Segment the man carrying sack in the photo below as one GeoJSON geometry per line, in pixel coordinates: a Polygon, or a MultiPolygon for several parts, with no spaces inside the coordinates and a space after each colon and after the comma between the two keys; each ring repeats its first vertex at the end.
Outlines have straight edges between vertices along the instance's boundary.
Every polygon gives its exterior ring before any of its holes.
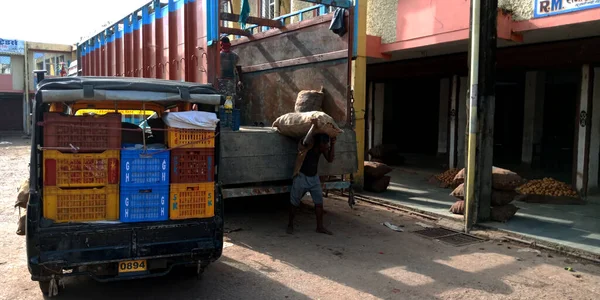
{"type": "Polygon", "coordinates": [[[288,226],[286,230],[288,234],[292,234],[294,229],[293,223],[296,211],[301,202],[302,197],[309,191],[314,204],[317,224],[316,233],[333,234],[323,226],[323,194],[320,180],[317,173],[320,156],[323,155],[329,163],[333,162],[334,158],[336,138],[331,138],[327,135],[322,133],[314,134],[318,124],[317,119],[313,119],[311,127],[306,136],[299,143],[299,151],[296,162],[293,177],[293,183],[290,195],[291,194],[288,226]]]}

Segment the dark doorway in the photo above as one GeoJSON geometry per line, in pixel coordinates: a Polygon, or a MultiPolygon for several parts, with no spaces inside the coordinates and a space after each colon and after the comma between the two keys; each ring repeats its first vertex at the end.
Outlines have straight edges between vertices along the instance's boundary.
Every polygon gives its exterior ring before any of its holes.
{"type": "Polygon", "coordinates": [[[404,79],[400,81],[386,82],[385,91],[383,143],[396,146],[399,153],[437,155],[439,106],[440,82],[440,78],[420,78],[418,79],[404,79]]]}

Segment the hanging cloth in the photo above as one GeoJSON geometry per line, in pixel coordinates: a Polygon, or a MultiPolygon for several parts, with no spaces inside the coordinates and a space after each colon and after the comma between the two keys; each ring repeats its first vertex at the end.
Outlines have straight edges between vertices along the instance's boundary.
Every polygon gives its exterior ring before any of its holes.
{"type": "Polygon", "coordinates": [[[240,24],[242,29],[245,29],[247,23],[246,23],[249,16],[251,10],[250,5],[248,0],[242,0],[241,4],[240,15],[239,20],[238,20],[240,24]]]}
{"type": "Polygon", "coordinates": [[[337,8],[334,13],[329,29],[333,32],[337,34],[341,37],[343,37],[347,31],[345,21],[344,19],[345,15],[346,9],[342,8],[337,8]]]}

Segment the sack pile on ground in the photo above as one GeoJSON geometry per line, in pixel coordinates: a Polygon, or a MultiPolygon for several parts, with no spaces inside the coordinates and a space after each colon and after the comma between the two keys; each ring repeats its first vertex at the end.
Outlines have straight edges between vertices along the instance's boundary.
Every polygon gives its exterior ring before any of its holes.
{"type": "Polygon", "coordinates": [[[313,90],[303,90],[298,93],[297,98],[295,104],[295,112],[298,113],[316,111],[322,110],[322,104],[324,99],[323,86],[319,91],[313,90]]]}
{"type": "Polygon", "coordinates": [[[316,133],[326,134],[331,137],[336,137],[343,132],[335,122],[332,117],[323,112],[317,111],[309,111],[311,112],[293,113],[288,113],[276,119],[271,126],[277,128],[278,132],[283,135],[295,138],[300,138],[306,136],[312,125],[312,120],[317,120],[316,133]]]}
{"type": "Polygon", "coordinates": [[[463,182],[456,182],[455,178],[459,171],[458,169],[453,168],[448,170],[447,170],[442,173],[434,175],[430,178],[429,182],[439,186],[439,187],[444,188],[455,188],[463,182]]]}
{"type": "MultiPolygon", "coordinates": [[[[497,190],[514,191],[517,187],[521,186],[524,182],[523,178],[516,173],[509,170],[496,167],[492,167],[492,187],[497,190]]],[[[455,177],[455,182],[463,184],[466,176],[464,167],[463,169],[459,171],[455,177]]]]}
{"type": "Polygon", "coordinates": [[[392,177],[386,176],[386,174],[390,173],[393,169],[387,165],[382,163],[375,162],[369,161],[364,162],[365,185],[365,189],[368,191],[379,193],[386,191],[392,177]]]}
{"type": "Polygon", "coordinates": [[[576,191],[568,184],[551,178],[545,178],[537,180],[532,180],[517,188],[516,191],[521,195],[518,200],[530,203],[551,204],[584,204],[584,202],[576,191]]]}
{"type": "MultiPolygon", "coordinates": [[[[510,203],[514,201],[517,195],[515,189],[521,185],[524,181],[517,173],[501,168],[493,167],[492,172],[492,189],[491,204],[492,208],[491,215],[491,219],[495,221],[504,222],[511,218],[517,212],[518,208],[510,203]]],[[[465,169],[463,169],[458,172],[454,178],[453,183],[461,183],[449,194],[461,201],[465,200],[465,186],[464,182],[465,178],[465,169]]],[[[459,212],[456,208],[458,202],[452,206],[450,211],[456,214],[464,214],[464,203],[462,206],[463,210],[459,212]]]]}

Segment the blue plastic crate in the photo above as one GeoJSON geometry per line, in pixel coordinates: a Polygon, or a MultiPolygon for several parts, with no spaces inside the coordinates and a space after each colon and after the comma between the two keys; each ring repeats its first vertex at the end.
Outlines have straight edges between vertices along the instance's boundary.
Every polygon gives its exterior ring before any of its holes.
{"type": "Polygon", "coordinates": [[[169,185],[150,188],[136,187],[120,187],[120,222],[126,222],[162,221],[164,220],[168,220],[169,190],[169,185]]]}
{"type": "Polygon", "coordinates": [[[150,188],[169,184],[169,176],[170,152],[163,150],[148,150],[146,151],[134,149],[123,149],[121,152],[121,158],[120,179],[121,187],[145,187],[150,188]]]}
{"type": "Polygon", "coordinates": [[[231,129],[234,131],[238,131],[240,127],[241,119],[240,110],[238,109],[233,109],[231,118],[231,129]]]}

